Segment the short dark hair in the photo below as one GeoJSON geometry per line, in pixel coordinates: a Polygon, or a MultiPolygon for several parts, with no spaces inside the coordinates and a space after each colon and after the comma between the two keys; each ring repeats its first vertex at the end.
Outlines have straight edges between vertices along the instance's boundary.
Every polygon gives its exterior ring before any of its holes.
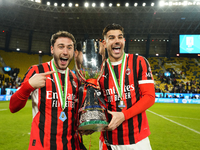
{"type": "Polygon", "coordinates": [[[81,42],[78,42],[76,46],[77,51],[81,51],[82,50],[82,46],[81,42]]]}
{"type": "Polygon", "coordinates": [[[59,37],[65,37],[69,38],[73,41],[74,47],[75,48],[76,41],[73,35],[70,33],[66,31],[58,31],[58,32],[54,34],[51,36],[51,41],[50,39],[51,46],[55,46],[54,45],[56,41],[59,37]]]}
{"type": "Polygon", "coordinates": [[[107,33],[108,31],[113,30],[121,30],[124,35],[124,29],[121,25],[113,23],[114,24],[110,24],[106,26],[103,30],[102,36],[104,37],[107,33]]]}

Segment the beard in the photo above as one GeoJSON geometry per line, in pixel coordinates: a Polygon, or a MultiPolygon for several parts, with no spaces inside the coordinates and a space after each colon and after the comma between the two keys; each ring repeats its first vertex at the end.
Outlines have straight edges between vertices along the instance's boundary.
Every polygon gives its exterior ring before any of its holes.
{"type": "Polygon", "coordinates": [[[108,55],[111,60],[111,58],[117,60],[123,57],[124,51],[123,51],[118,54],[113,53],[112,50],[110,51],[108,51],[108,55]]]}
{"type": "Polygon", "coordinates": [[[55,56],[53,56],[55,65],[56,65],[56,68],[61,70],[65,70],[69,65],[72,60],[73,57],[68,59],[66,65],[63,65],[59,64],[59,61],[61,61],[60,58],[59,58],[55,56]]]}

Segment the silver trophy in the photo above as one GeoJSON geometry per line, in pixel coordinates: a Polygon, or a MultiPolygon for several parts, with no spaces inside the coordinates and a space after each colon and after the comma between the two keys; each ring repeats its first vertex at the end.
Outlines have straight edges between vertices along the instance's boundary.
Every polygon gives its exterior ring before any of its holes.
{"type": "Polygon", "coordinates": [[[106,106],[102,93],[99,89],[99,85],[98,82],[104,70],[105,60],[105,49],[103,49],[103,44],[100,42],[93,39],[89,39],[79,43],[80,48],[76,48],[80,50],[75,55],[75,63],[76,71],[79,76],[81,79],[83,84],[82,85],[79,89],[79,116],[78,129],[81,130],[86,130],[101,131],[104,127],[108,125],[107,120],[105,114],[106,106]]]}

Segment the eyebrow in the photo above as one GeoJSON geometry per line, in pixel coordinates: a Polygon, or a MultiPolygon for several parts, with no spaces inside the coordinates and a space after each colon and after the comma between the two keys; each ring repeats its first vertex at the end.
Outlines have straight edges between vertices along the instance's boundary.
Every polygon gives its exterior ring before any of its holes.
{"type": "MultiPolygon", "coordinates": [[[[58,46],[62,45],[63,46],[66,44],[61,43],[56,46],[58,46]]],[[[73,44],[69,44],[68,46],[67,44],[67,48],[69,46],[73,46],[73,44]]]]}
{"type": "MultiPolygon", "coordinates": [[[[112,37],[116,35],[114,35],[110,35],[107,37],[112,37]]],[[[118,36],[123,36],[123,34],[119,34],[118,36]]]]}

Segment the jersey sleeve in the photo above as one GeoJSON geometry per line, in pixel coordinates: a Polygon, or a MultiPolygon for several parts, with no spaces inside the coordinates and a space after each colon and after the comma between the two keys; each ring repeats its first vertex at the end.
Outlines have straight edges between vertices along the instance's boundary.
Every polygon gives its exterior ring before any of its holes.
{"type": "Polygon", "coordinates": [[[137,77],[138,75],[138,83],[139,85],[143,84],[147,84],[150,83],[154,84],[154,82],[152,74],[150,65],[146,58],[140,56],[138,59],[139,59],[138,63],[138,67],[136,68],[138,68],[137,73],[138,71],[137,77]]]}
{"type": "Polygon", "coordinates": [[[140,94],[140,98],[133,106],[128,109],[123,111],[125,118],[125,120],[130,119],[130,118],[143,112],[150,107],[155,103],[155,93],[154,82],[150,66],[146,58],[140,56],[138,59],[139,59],[137,62],[137,73],[138,85],[140,94]]]}
{"type": "Polygon", "coordinates": [[[11,97],[9,105],[9,108],[12,113],[14,113],[18,111],[24,107],[31,93],[31,92],[35,90],[29,83],[29,78],[33,76],[35,73],[34,69],[31,66],[25,75],[24,80],[23,78],[21,86],[18,89],[11,97]]]}

